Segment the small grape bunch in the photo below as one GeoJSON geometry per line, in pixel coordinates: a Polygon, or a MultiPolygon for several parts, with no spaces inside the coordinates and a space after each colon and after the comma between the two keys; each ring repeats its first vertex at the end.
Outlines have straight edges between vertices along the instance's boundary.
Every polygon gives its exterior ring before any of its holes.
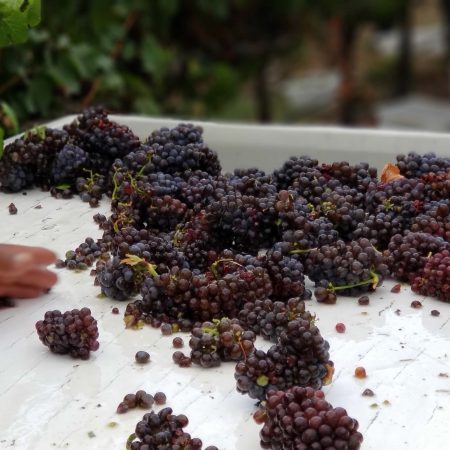
{"type": "MultiPolygon", "coordinates": [[[[143,416],[142,420],[138,422],[135,429],[135,433],[131,435],[127,443],[127,449],[132,450],[164,449],[171,450],[182,449],[191,450],[201,450],[203,446],[202,441],[198,438],[193,437],[183,429],[189,424],[189,420],[186,415],[182,414],[174,415],[171,407],[166,407],[157,412],[151,411],[143,416]]],[[[216,446],[209,446],[204,450],[217,450],[216,446]]]]}
{"type": "Polygon", "coordinates": [[[254,418],[257,423],[265,423],[260,432],[261,447],[271,449],[320,449],[331,448],[336,449],[359,450],[364,437],[358,430],[358,421],[350,417],[344,408],[338,407],[334,408],[325,400],[323,392],[309,387],[300,387],[296,386],[285,391],[272,390],[268,392],[267,399],[259,410],[255,412],[254,418]]]}
{"type": "Polygon", "coordinates": [[[220,320],[213,320],[213,322],[205,322],[199,327],[193,328],[189,345],[191,349],[191,358],[193,363],[205,367],[215,367],[220,365],[221,361],[237,361],[245,359],[254,352],[254,343],[256,336],[254,332],[242,328],[238,319],[233,319],[223,318],[220,320]]]}
{"type": "Polygon", "coordinates": [[[281,332],[287,328],[289,321],[299,318],[314,322],[315,316],[305,309],[305,303],[299,298],[290,298],[287,302],[273,301],[269,299],[261,300],[257,300],[254,302],[247,302],[240,311],[238,317],[243,327],[253,331],[258,335],[260,335],[265,339],[273,342],[277,342],[281,332]]]}
{"type": "Polygon", "coordinates": [[[76,309],[62,313],[58,310],[50,311],[45,312],[44,320],[38,321],[35,326],[39,337],[43,344],[49,347],[50,351],[57,354],[69,354],[75,358],[88,359],[91,351],[95,351],[99,349],[97,321],[92,316],[89,308],[85,307],[80,310],[76,309]]]}

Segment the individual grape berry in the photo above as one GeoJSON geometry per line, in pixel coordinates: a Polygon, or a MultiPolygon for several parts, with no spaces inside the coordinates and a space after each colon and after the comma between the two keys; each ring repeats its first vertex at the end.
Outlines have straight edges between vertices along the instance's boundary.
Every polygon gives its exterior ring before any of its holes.
{"type": "Polygon", "coordinates": [[[154,399],[156,404],[158,405],[162,405],[166,403],[166,398],[167,400],[165,393],[161,392],[156,392],[154,395],[154,399]]]}
{"type": "Polygon", "coordinates": [[[113,307],[111,311],[112,311],[113,314],[119,314],[119,309],[117,307],[113,307]]]}
{"type": "Polygon", "coordinates": [[[368,296],[361,296],[358,300],[358,304],[362,306],[365,306],[369,304],[370,300],[368,296]]]}
{"type": "Polygon", "coordinates": [[[431,313],[432,316],[438,317],[440,314],[441,313],[437,310],[432,310],[431,313]]]}
{"type": "Polygon", "coordinates": [[[354,372],[354,376],[357,378],[361,378],[360,379],[368,377],[367,376],[366,371],[364,367],[356,367],[354,372]]]}
{"type": "Polygon", "coordinates": [[[14,203],[10,203],[9,207],[8,205],[9,214],[12,215],[16,215],[18,211],[18,210],[14,203]]]}
{"type": "Polygon", "coordinates": [[[138,351],[135,356],[135,359],[137,363],[142,364],[148,363],[150,359],[150,355],[148,352],[144,351],[138,351]]]}
{"type": "Polygon", "coordinates": [[[342,323],[337,323],[335,327],[337,332],[340,333],[345,333],[346,329],[345,325],[342,323]]]}
{"type": "Polygon", "coordinates": [[[124,402],[120,402],[118,406],[116,411],[118,414],[122,414],[126,413],[129,409],[129,406],[124,402]]]}
{"type": "Polygon", "coordinates": [[[362,396],[374,397],[373,396],[375,395],[373,391],[371,389],[367,388],[362,392],[362,396]]]}
{"type": "Polygon", "coordinates": [[[124,404],[125,402],[128,407],[129,408],[135,408],[137,405],[137,398],[135,394],[126,394],[124,397],[123,402],[124,404]]]}
{"type": "Polygon", "coordinates": [[[41,341],[49,348],[51,352],[59,354],[69,354],[75,358],[88,359],[91,351],[96,351],[99,347],[97,322],[92,316],[89,308],[84,307],[80,310],[76,309],[62,313],[57,310],[46,312],[44,318],[36,323],[36,330],[41,341]]]}
{"type": "Polygon", "coordinates": [[[280,449],[339,449],[358,450],[363,440],[362,434],[358,430],[358,422],[347,415],[346,409],[340,407],[334,408],[324,398],[323,391],[316,391],[312,388],[295,386],[285,391],[279,390],[273,390],[268,393],[267,398],[262,407],[265,412],[266,418],[264,425],[260,432],[261,447],[275,450],[280,449]]]}
{"type": "Polygon", "coordinates": [[[172,334],[173,333],[172,326],[171,324],[166,323],[161,325],[161,332],[164,336],[168,336],[172,334]]]}
{"type": "Polygon", "coordinates": [[[401,289],[401,285],[399,284],[394,285],[391,289],[390,292],[395,293],[399,293],[401,289]]]}
{"type": "Polygon", "coordinates": [[[411,307],[417,309],[422,308],[423,304],[419,301],[416,300],[411,302],[411,307]]]}
{"type": "Polygon", "coordinates": [[[184,345],[183,339],[180,337],[175,337],[172,342],[173,347],[176,348],[182,348],[184,345]]]}

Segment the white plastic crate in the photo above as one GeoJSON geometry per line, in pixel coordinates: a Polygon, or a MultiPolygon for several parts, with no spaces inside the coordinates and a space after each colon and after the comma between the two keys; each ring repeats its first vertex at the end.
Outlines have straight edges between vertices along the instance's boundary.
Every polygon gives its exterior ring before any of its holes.
{"type": "MultiPolygon", "coordinates": [[[[114,411],[124,395],[142,388],[151,393],[161,390],[167,394],[167,403],[177,413],[184,413],[191,419],[186,431],[203,440],[205,446],[215,444],[220,450],[258,450],[260,426],[253,423],[254,401],[235,391],[234,364],[228,363],[214,369],[180,368],[172,362],[172,339],[149,327],[136,331],[124,329],[122,318],[125,304],[97,298],[98,291],[88,274],[59,270],[60,282],[49,295],[35,300],[19,301],[17,307],[0,311],[0,449],[40,450],[59,449],[124,449],[126,440],[145,411],[136,409],[119,416],[114,411]],[[33,326],[50,309],[66,309],[89,305],[99,323],[100,349],[87,361],[73,360],[69,357],[52,355],[40,342],[33,326]],[[139,350],[147,350],[151,355],[151,363],[142,367],[134,363],[134,354],[139,350]],[[119,306],[121,315],[110,314],[113,306],[119,306]]],[[[388,281],[370,297],[370,306],[359,306],[356,299],[339,297],[336,305],[321,305],[312,299],[306,306],[317,315],[319,328],[332,347],[330,351],[336,370],[333,383],[323,389],[333,406],[344,406],[350,415],[358,419],[365,439],[362,448],[366,450],[427,450],[446,449],[450,440],[450,364],[450,304],[414,295],[406,284],[398,295],[390,292],[393,282],[388,281]],[[364,366],[369,374],[365,380],[354,379],[353,373],[356,366],[364,366]],[[345,322],[347,329],[346,334],[336,334],[336,322],[345,322]],[[423,301],[423,309],[411,309],[410,304],[415,298],[423,301]],[[361,397],[364,388],[373,389],[375,397],[361,397]],[[439,318],[429,315],[432,308],[441,311],[439,318]]],[[[291,155],[311,154],[324,162],[346,159],[352,162],[367,161],[380,168],[398,153],[412,150],[450,155],[450,137],[437,134],[313,127],[265,127],[227,124],[202,123],[206,142],[219,153],[224,169],[257,166],[268,171],[279,166],[291,155]]],[[[47,246],[63,256],[66,250],[74,248],[88,236],[98,238],[102,234],[90,217],[97,212],[108,213],[109,201],[105,198],[98,209],[92,209],[78,199],[55,200],[47,193],[34,190],[26,194],[0,194],[0,241],[47,246]],[[14,201],[19,213],[13,217],[7,213],[7,205],[14,201]]],[[[126,116],[112,116],[116,121],[129,125],[142,139],[161,125],[172,126],[180,121],[126,116]]],[[[67,116],[49,125],[60,126],[73,118],[67,116]]],[[[265,349],[270,344],[258,339],[258,346],[265,349]]],[[[184,352],[189,352],[187,335],[183,335],[185,343],[184,352]]]]}

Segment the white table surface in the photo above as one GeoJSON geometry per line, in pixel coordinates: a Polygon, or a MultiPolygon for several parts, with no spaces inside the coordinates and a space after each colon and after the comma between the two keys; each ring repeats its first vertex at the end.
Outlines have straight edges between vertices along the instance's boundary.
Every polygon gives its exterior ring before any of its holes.
{"type": "MultiPolygon", "coordinates": [[[[119,416],[114,411],[125,394],[144,389],[149,392],[164,391],[174,412],[186,414],[191,419],[186,431],[203,440],[205,446],[214,444],[221,450],[259,450],[259,426],[252,421],[255,401],[235,391],[234,364],[227,363],[216,369],[180,368],[172,362],[172,337],[163,337],[159,331],[148,327],[137,331],[125,329],[122,318],[126,303],[98,298],[99,289],[87,272],[77,273],[59,269],[59,282],[50,294],[38,299],[19,301],[15,308],[0,310],[0,449],[40,450],[63,449],[124,449],[126,441],[145,411],[136,409],[119,416]],[[53,355],[39,341],[34,325],[50,309],[66,310],[89,305],[99,324],[100,348],[88,361],[73,360],[68,356],[53,355]],[[149,350],[152,362],[141,367],[133,361],[137,350],[149,350]],[[113,306],[119,306],[120,315],[110,313],[113,306]]],[[[330,351],[336,370],[333,383],[323,389],[332,405],[345,407],[350,415],[358,419],[364,437],[363,450],[433,450],[450,448],[450,304],[413,294],[406,284],[398,295],[390,292],[394,281],[387,281],[370,298],[370,306],[359,306],[356,299],[339,297],[337,305],[322,305],[311,299],[306,306],[319,317],[318,326],[331,347],[330,351]],[[364,366],[369,377],[359,381],[353,375],[356,366],[364,366]],[[344,322],[348,330],[344,335],[334,331],[336,322],[344,322]],[[423,309],[413,309],[410,305],[416,298],[423,302],[423,309]],[[366,387],[375,391],[375,397],[360,396],[366,387]],[[429,315],[434,308],[441,312],[439,318],[429,315]]],[[[345,159],[354,162],[365,160],[380,168],[388,161],[395,161],[395,154],[412,150],[450,155],[450,135],[431,133],[393,131],[351,130],[332,127],[264,127],[203,122],[206,140],[219,154],[224,169],[257,166],[270,171],[292,155],[309,154],[327,162],[345,159]]],[[[57,200],[35,189],[25,196],[0,194],[0,242],[47,246],[63,257],[66,250],[73,249],[87,237],[99,238],[102,233],[91,218],[97,212],[108,213],[110,203],[105,199],[96,210],[77,199],[57,200]],[[18,215],[9,215],[7,207],[12,200],[18,208],[18,215]]],[[[127,116],[113,116],[117,120],[128,125],[143,139],[160,125],[175,126],[176,120],[127,116]]],[[[73,118],[67,117],[54,122],[52,126],[60,126],[73,118]]],[[[259,339],[256,344],[264,349],[271,345],[259,339]]],[[[189,353],[187,333],[184,351],[189,353]]]]}
{"type": "MultiPolygon", "coordinates": [[[[148,327],[137,331],[125,329],[122,318],[126,303],[97,298],[99,290],[87,272],[76,273],[58,269],[59,283],[50,294],[37,299],[19,301],[15,308],[0,310],[0,449],[42,450],[57,449],[124,449],[126,440],[145,411],[136,409],[120,416],[114,412],[124,395],[142,388],[151,393],[161,390],[167,394],[167,404],[177,413],[184,413],[191,419],[186,431],[203,440],[205,446],[214,444],[223,450],[255,450],[259,448],[258,427],[252,420],[255,401],[236,392],[233,374],[235,365],[227,363],[216,369],[180,368],[172,362],[172,337],[163,337],[159,331],[148,327]],[[100,349],[87,361],[74,360],[67,356],[53,355],[39,341],[34,325],[49,309],[65,310],[88,305],[99,323],[100,349]],[[151,355],[151,364],[140,366],[133,361],[137,350],[147,350],[151,355]],[[113,306],[119,306],[120,316],[110,313],[113,306]],[[107,425],[112,422],[118,423],[113,429],[107,425]]],[[[345,407],[350,415],[358,419],[365,438],[362,449],[423,450],[448,449],[450,440],[450,365],[450,304],[417,296],[405,284],[400,294],[389,293],[394,282],[388,281],[370,297],[370,306],[359,306],[356,299],[340,297],[336,305],[322,305],[313,300],[307,302],[308,308],[316,313],[322,334],[329,340],[336,371],[333,383],[323,389],[332,405],[345,407]],[[369,374],[365,380],[358,380],[353,375],[355,366],[364,366],[369,374]],[[338,322],[345,322],[347,329],[346,334],[338,334],[333,327],[338,322]],[[415,298],[423,301],[423,309],[412,309],[410,304],[415,298]],[[360,396],[365,388],[373,389],[375,398],[360,396]],[[429,315],[432,308],[441,311],[439,318],[429,315]]],[[[45,245],[63,256],[66,250],[74,248],[88,236],[99,238],[101,232],[91,218],[97,211],[108,212],[108,201],[103,201],[99,209],[91,209],[77,198],[70,200],[56,200],[35,189],[25,195],[0,195],[0,241],[34,245],[45,245]],[[7,206],[12,200],[18,207],[18,215],[8,215],[7,206]],[[42,209],[33,208],[40,203],[42,209]]],[[[257,341],[261,348],[267,348],[269,343],[257,341]]],[[[188,335],[183,335],[187,350],[188,335]]]]}

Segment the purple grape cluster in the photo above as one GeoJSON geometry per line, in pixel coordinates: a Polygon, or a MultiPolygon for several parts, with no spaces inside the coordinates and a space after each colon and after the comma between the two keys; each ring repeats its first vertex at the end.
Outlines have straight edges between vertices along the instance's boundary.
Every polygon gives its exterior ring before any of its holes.
{"type": "Polygon", "coordinates": [[[69,354],[75,358],[88,359],[91,351],[95,351],[99,349],[97,321],[92,316],[89,308],[85,307],[80,310],[76,309],[62,313],[58,310],[50,311],[45,312],[44,320],[38,321],[35,325],[40,341],[49,348],[52,353],[61,354],[69,354]]]}

